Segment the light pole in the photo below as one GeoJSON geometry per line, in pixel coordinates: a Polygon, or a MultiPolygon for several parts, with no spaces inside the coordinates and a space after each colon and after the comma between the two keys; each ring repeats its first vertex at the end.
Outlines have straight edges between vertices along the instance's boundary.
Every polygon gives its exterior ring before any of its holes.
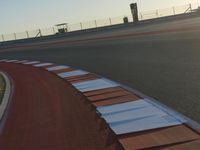
{"type": "Polygon", "coordinates": [[[199,9],[199,0],[197,0],[197,3],[199,9]]]}

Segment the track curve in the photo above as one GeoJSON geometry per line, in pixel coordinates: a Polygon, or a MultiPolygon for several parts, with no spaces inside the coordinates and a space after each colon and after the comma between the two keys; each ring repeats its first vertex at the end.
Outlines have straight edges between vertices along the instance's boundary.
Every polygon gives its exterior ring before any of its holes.
{"type": "Polygon", "coordinates": [[[0,68],[9,74],[14,81],[15,87],[13,98],[3,133],[0,137],[0,149],[7,150],[42,150],[46,149],[50,150],[61,149],[93,149],[97,150],[104,149],[115,149],[116,141],[110,145],[106,145],[109,130],[99,131],[99,127],[95,119],[95,112],[90,110],[89,105],[84,105],[84,98],[77,93],[70,85],[47,71],[29,66],[11,63],[1,63],[0,68]]]}

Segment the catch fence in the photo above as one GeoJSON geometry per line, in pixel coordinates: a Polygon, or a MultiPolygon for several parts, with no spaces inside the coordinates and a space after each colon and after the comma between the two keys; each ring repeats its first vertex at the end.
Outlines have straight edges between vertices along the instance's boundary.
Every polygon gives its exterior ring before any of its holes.
{"type": "MultiPolygon", "coordinates": [[[[120,24],[124,23],[123,20],[124,17],[127,17],[129,20],[129,22],[132,22],[132,16],[120,16],[121,17],[109,18],[103,19],[90,21],[77,23],[75,24],[68,24],[68,32],[83,30],[87,29],[96,28],[114,25],[120,24]]],[[[189,4],[187,5],[179,6],[163,9],[152,10],[150,11],[139,12],[139,21],[162,17],[175,15],[192,12],[195,8],[191,7],[194,5],[189,4]]],[[[30,31],[20,32],[21,33],[4,34],[0,35],[0,42],[7,41],[16,40],[21,39],[34,38],[42,36],[47,36],[56,34],[58,31],[56,27],[51,27],[49,28],[39,29],[30,31]]]]}

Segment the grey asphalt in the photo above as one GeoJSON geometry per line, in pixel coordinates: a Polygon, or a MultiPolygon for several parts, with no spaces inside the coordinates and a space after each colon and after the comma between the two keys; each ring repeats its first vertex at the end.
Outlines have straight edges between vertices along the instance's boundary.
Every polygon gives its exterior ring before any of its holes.
{"type": "MultiPolygon", "coordinates": [[[[15,59],[19,59],[42,60],[46,62],[52,62],[60,64],[65,64],[69,65],[90,71],[120,82],[131,87],[133,87],[147,95],[155,98],[161,102],[197,121],[200,123],[200,18],[191,18],[191,19],[169,22],[134,28],[104,33],[100,33],[89,36],[93,38],[110,35],[118,35],[126,33],[153,31],[165,29],[171,29],[183,27],[199,27],[199,30],[177,32],[161,34],[130,37],[118,39],[103,40],[76,44],[65,44],[53,46],[43,46],[31,48],[24,48],[12,49],[7,52],[0,52],[0,58],[15,59]]],[[[82,37],[72,37],[72,39],[83,39],[88,37],[80,36],[82,37]]]]}

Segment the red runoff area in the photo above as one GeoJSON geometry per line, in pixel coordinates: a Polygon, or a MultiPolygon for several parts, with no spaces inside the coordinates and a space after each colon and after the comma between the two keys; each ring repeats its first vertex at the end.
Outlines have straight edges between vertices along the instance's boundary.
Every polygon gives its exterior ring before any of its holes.
{"type": "Polygon", "coordinates": [[[0,63],[0,69],[8,73],[13,80],[14,84],[13,98],[12,99],[9,107],[5,125],[3,131],[0,135],[0,149],[5,150],[108,150],[121,149],[121,146],[119,145],[115,136],[106,125],[104,121],[100,120],[95,111],[85,98],[73,88],[70,84],[51,73],[42,69],[33,67],[28,65],[24,65],[8,63],[0,63]]]}

